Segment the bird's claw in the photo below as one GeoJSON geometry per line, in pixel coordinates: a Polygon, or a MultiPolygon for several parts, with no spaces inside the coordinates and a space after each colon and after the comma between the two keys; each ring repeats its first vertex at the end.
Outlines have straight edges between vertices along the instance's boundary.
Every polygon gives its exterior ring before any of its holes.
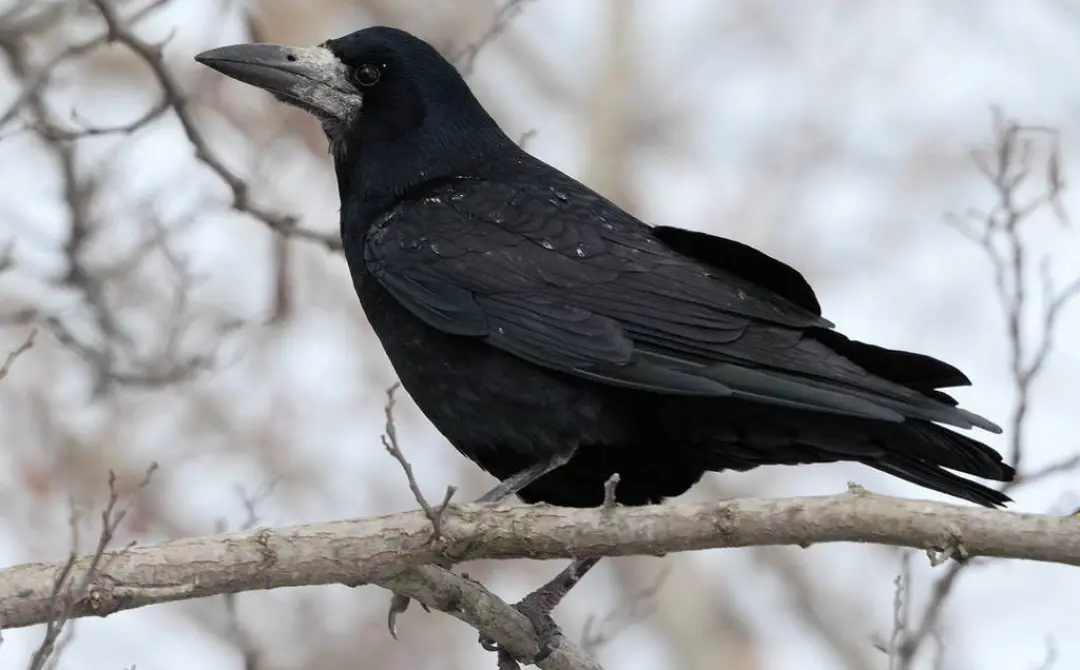
{"type": "MultiPolygon", "coordinates": [[[[397,640],[396,620],[398,615],[406,611],[409,606],[411,601],[408,597],[397,594],[393,594],[388,612],[387,624],[390,635],[397,640]]],[[[425,604],[421,602],[420,604],[424,611],[430,613],[430,608],[425,604]]]]}
{"type": "Polygon", "coordinates": [[[410,602],[409,598],[398,594],[394,594],[391,600],[388,612],[387,624],[390,635],[397,640],[396,620],[398,615],[404,612],[408,609],[410,602]]]}
{"type": "MultiPolygon", "coordinates": [[[[528,663],[536,664],[547,658],[555,648],[558,639],[562,634],[561,630],[552,617],[549,610],[545,607],[542,599],[529,596],[516,604],[512,607],[525,616],[531,623],[535,631],[538,644],[538,649],[535,655],[528,663]]],[[[493,640],[481,633],[479,640],[480,646],[487,651],[498,652],[502,651],[499,645],[493,640]]]]}
{"type": "MultiPolygon", "coordinates": [[[[397,640],[396,620],[399,614],[404,613],[408,608],[411,601],[408,597],[395,593],[391,600],[388,612],[387,624],[390,635],[397,640]]],[[[452,562],[445,560],[435,561],[434,564],[447,570],[451,570],[452,562]]],[[[475,584],[482,586],[478,581],[470,577],[468,573],[461,573],[461,577],[475,584]]],[[[420,605],[427,614],[431,612],[430,608],[424,603],[420,601],[420,605]]]]}

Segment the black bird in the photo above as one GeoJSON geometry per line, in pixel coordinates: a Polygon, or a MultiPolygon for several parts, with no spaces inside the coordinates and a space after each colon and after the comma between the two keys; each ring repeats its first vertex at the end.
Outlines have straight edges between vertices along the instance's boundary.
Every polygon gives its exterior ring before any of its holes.
{"type": "Polygon", "coordinates": [[[401,30],[374,26],[309,48],[247,43],[206,51],[196,59],[234,79],[256,86],[320,118],[328,138],[341,197],[341,237],[356,291],[394,369],[421,410],[460,452],[504,483],[484,499],[515,493],[526,502],[582,507],[601,505],[608,476],[619,473],[616,500],[627,505],[651,504],[684,492],[709,471],[744,470],[767,465],[856,461],[936,491],[991,507],[1006,504],[1007,496],[955,473],[1008,482],[1015,472],[989,447],[939,424],[1001,432],[997,425],[964,409],[939,389],[971,383],[957,368],[930,357],[856,342],[833,330],[809,285],[796,270],[743,244],[698,232],[645,224],[588,188],[519,148],[483,108],[455,68],[427,43],[401,30]]]}

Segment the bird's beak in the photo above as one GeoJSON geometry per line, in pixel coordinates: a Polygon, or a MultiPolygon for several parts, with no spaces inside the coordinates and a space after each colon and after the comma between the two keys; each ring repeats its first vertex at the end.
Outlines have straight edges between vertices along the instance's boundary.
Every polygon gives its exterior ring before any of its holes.
{"type": "Polygon", "coordinates": [[[197,54],[195,60],[231,78],[265,90],[284,102],[301,108],[324,120],[347,122],[362,108],[362,94],[348,79],[346,66],[328,49],[323,47],[295,47],[261,43],[250,43],[220,47],[197,54]]]}

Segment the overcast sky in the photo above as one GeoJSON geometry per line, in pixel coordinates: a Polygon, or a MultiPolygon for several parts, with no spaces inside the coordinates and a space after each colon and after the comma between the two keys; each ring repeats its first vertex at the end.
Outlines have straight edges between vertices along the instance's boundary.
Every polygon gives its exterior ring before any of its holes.
{"type": "MultiPolygon", "coordinates": [[[[940,356],[966,371],[975,385],[956,394],[964,405],[1003,424],[1011,407],[1003,325],[987,263],[977,248],[943,223],[943,213],[988,205],[992,194],[964,165],[966,151],[989,137],[991,104],[1026,123],[1060,129],[1067,175],[1077,174],[1080,154],[1080,6],[1064,1],[956,0],[761,2],[771,36],[743,31],[723,4],[701,0],[641,0],[639,17],[644,87],[633,101],[644,108],[689,105],[693,110],[678,133],[693,155],[632,164],[636,212],[650,221],[738,236],[806,269],[828,317],[852,337],[940,356]],[[742,210],[749,163],[786,176],[783,190],[759,190],[753,203],[774,220],[766,231],[729,217],[742,210]],[[821,141],[834,157],[805,171],[798,166],[821,141]]],[[[407,491],[357,506],[352,490],[357,472],[385,472],[390,481],[401,475],[377,445],[381,406],[362,413],[347,408],[362,391],[360,380],[340,379],[341,364],[386,368],[381,357],[359,362],[341,321],[357,316],[330,313],[296,324],[271,366],[310,417],[294,461],[329,462],[326,498],[306,505],[271,507],[271,523],[296,523],[408,508],[407,491]]],[[[1080,668],[1080,572],[1062,567],[1000,562],[974,569],[958,587],[948,613],[949,668],[980,670],[1037,668],[1053,638],[1060,669],[1080,668]]],[[[220,642],[157,607],[80,623],[78,643],[61,664],[67,668],[226,668],[240,663],[220,642]]],[[[535,0],[511,28],[539,48],[551,69],[580,89],[592,86],[608,3],[535,0]]],[[[1074,379],[1080,377],[1080,309],[1063,317],[1055,358],[1036,392],[1028,439],[1027,468],[1049,464],[1079,449],[1074,379]]],[[[582,127],[571,110],[553,108],[533,89],[511,94],[518,80],[502,60],[479,58],[475,78],[497,89],[509,132],[536,130],[528,149],[574,176],[586,168],[582,127]]],[[[745,601],[768,642],[771,668],[832,669],[828,653],[788,616],[784,588],[747,568],[745,554],[728,550],[699,556],[718,570],[747,571],[745,601]]],[[[0,141],[0,208],[9,214],[0,235],[62,236],[62,218],[37,175],[48,166],[27,140],[15,137],[0,141]]],[[[851,635],[867,638],[888,632],[896,564],[872,548],[846,545],[807,550],[817,578],[839,593],[871,594],[872,616],[855,622],[851,635]]],[[[192,230],[188,248],[198,249],[197,265],[217,279],[214,300],[245,311],[268,277],[244,275],[243,261],[254,226],[221,227],[209,216],[192,230]]],[[[853,479],[876,491],[929,498],[934,495],[858,467],[823,466],[724,476],[735,485],[775,495],[835,493],[853,479]]],[[[141,134],[137,150],[129,153],[132,193],[168,182],[206,184],[182,135],[169,123],[141,134]]],[[[210,519],[233,500],[232,483],[251,477],[250,463],[220,459],[171,474],[170,486],[183,494],[192,519],[210,519]]],[[[337,197],[325,161],[287,165],[267,198],[283,204],[303,195],[305,224],[335,230],[337,197]]],[[[176,1],[153,27],[176,31],[166,56],[183,67],[199,49],[238,38],[238,26],[206,23],[219,3],[176,1]]],[[[433,491],[445,486],[452,450],[407,405],[405,430],[421,482],[433,491]]],[[[1045,217],[1032,222],[1037,252],[1054,251],[1059,280],[1080,267],[1080,239],[1045,217]]],[[[1074,474],[1019,492],[1015,509],[1038,512],[1080,505],[1080,475],[1074,474]]],[[[647,635],[625,634],[604,651],[607,667],[640,670],[664,667],[665,655],[647,635]]],[[[74,102],[94,118],[132,119],[152,98],[121,89],[74,102]]],[[[5,632],[0,670],[19,667],[41,632],[5,632]]],[[[44,273],[58,262],[46,245],[32,244],[24,257],[44,273]]],[[[196,190],[175,189],[157,204],[167,211],[182,211],[196,190]]],[[[0,560],[26,560],[32,551],[0,536],[0,560]]],[[[935,574],[918,562],[916,591],[920,599],[935,574]]],[[[261,407],[265,398],[251,391],[236,394],[237,406],[261,407]]],[[[423,618],[410,609],[408,634],[423,635],[423,618]]],[[[603,575],[571,598],[605,591],[603,575]]],[[[0,78],[0,104],[5,106],[17,92],[0,78]]],[[[1063,202],[1080,217],[1080,195],[1070,190],[1063,202]]],[[[241,381],[222,372],[214,381],[226,388],[241,381]]],[[[493,658],[476,651],[477,668],[493,666],[493,658]]],[[[230,160],[242,165],[247,157],[225,145],[230,160]]],[[[285,632],[294,613],[267,627],[285,632]]],[[[1007,436],[988,436],[988,442],[1004,450],[1007,436]]]]}

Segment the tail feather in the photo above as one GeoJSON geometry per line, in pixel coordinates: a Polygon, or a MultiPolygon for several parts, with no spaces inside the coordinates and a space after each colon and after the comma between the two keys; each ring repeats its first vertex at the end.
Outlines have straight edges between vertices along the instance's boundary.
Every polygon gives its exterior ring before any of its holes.
{"type": "MultiPolygon", "coordinates": [[[[959,476],[937,465],[901,455],[895,455],[885,459],[864,462],[869,466],[923,487],[988,507],[1003,507],[1013,500],[1004,493],[959,476]]],[[[1010,466],[1003,466],[1011,471],[1010,466]]]]}
{"type": "Polygon", "coordinates": [[[1015,470],[1004,462],[1000,453],[979,441],[953,430],[930,422],[913,419],[897,422],[847,421],[825,420],[821,417],[789,415],[785,417],[777,413],[772,415],[766,429],[756,427],[743,427],[740,434],[761,448],[769,447],[767,453],[776,454],[776,446],[765,443],[763,437],[774,433],[774,443],[786,435],[787,442],[801,447],[798,451],[807,451],[820,455],[823,461],[851,460],[871,464],[879,460],[889,462],[901,458],[986,479],[1006,482],[1013,480],[1015,470]]]}
{"type": "Polygon", "coordinates": [[[945,362],[926,355],[886,348],[850,339],[835,330],[815,331],[814,337],[836,352],[876,375],[915,390],[930,392],[940,388],[970,385],[970,380],[959,369],[945,362]]]}
{"type": "Polygon", "coordinates": [[[1001,454],[979,441],[935,424],[919,422],[909,422],[900,430],[894,430],[881,442],[886,452],[875,458],[862,461],[870,466],[924,487],[989,507],[1001,507],[1012,500],[1001,492],[960,476],[952,471],[996,481],[1009,482],[1015,478],[1015,469],[1003,461],[1001,454]]]}
{"type": "Polygon", "coordinates": [[[890,453],[899,453],[910,459],[986,479],[1005,482],[1012,481],[1015,475],[1014,469],[1004,462],[1000,453],[979,441],[949,429],[930,423],[910,421],[903,426],[908,430],[898,431],[896,437],[888,436],[887,447],[890,453]]]}
{"type": "Polygon", "coordinates": [[[887,407],[900,411],[907,419],[902,423],[883,426],[872,439],[883,453],[858,460],[869,466],[923,487],[988,507],[1003,507],[1012,500],[1004,493],[956,474],[961,473],[995,481],[1010,482],[1015,478],[1015,469],[1004,462],[1001,454],[981,442],[941,426],[936,421],[963,428],[977,427],[999,434],[1002,429],[985,418],[959,407],[955,399],[938,389],[969,385],[970,381],[960,370],[944,362],[925,355],[879,347],[849,339],[834,331],[822,331],[817,338],[835,351],[873,374],[921,393],[932,402],[931,407],[912,412],[897,404],[881,403],[887,407]]]}
{"type": "Polygon", "coordinates": [[[1014,480],[1015,471],[996,450],[972,438],[940,425],[915,419],[893,422],[858,419],[840,419],[815,413],[775,410],[764,412],[758,410],[721,437],[714,432],[714,447],[707,452],[710,459],[706,467],[715,470],[747,470],[767,463],[793,465],[805,463],[858,462],[926,488],[989,507],[1002,507],[1011,500],[1001,492],[961,476],[968,475],[988,480],[1007,482],[1014,480]]]}
{"type": "Polygon", "coordinates": [[[955,399],[939,389],[970,385],[970,381],[959,369],[945,362],[926,355],[881,347],[850,339],[840,333],[830,330],[813,331],[815,339],[870,373],[919,393],[932,402],[921,405],[873,396],[867,397],[907,417],[942,423],[965,429],[975,427],[999,434],[1002,428],[985,418],[960,407],[955,399]]]}

